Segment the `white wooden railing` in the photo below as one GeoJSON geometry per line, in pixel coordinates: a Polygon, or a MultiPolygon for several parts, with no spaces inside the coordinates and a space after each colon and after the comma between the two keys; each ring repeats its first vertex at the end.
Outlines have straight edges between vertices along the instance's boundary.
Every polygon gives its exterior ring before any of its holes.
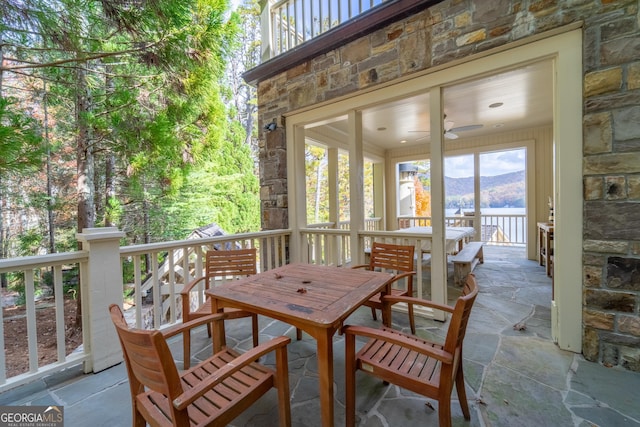
{"type": "MultiPolygon", "coordinates": [[[[25,303],[27,332],[24,345],[28,347],[28,371],[11,377],[7,376],[4,339],[5,335],[4,325],[5,321],[0,310],[0,372],[0,391],[27,383],[52,373],[86,361],[89,355],[87,347],[82,348],[67,354],[65,348],[66,332],[64,306],[64,290],[65,280],[78,281],[82,274],[86,270],[87,252],[79,252],[15,258],[0,260],[0,274],[5,274],[25,288],[23,292],[25,303]],[[56,362],[41,366],[38,353],[36,303],[36,291],[46,291],[47,297],[52,297],[55,308],[56,362]],[[63,270],[71,270],[76,272],[75,277],[63,277],[63,270]],[[45,284],[45,277],[51,274],[51,282],[45,284]]],[[[85,337],[85,332],[83,328],[83,342],[85,337]]]]}
{"type": "Polygon", "coordinates": [[[350,20],[389,0],[357,0],[353,1],[299,0],[286,0],[274,1],[267,1],[263,14],[263,31],[266,31],[267,36],[263,38],[263,43],[270,46],[263,46],[263,52],[269,52],[262,60],[266,60],[281,54],[328,31],[333,28],[350,20]]]}
{"type": "MultiPolygon", "coordinates": [[[[117,244],[124,234],[115,229],[90,229],[78,235],[86,250],[77,252],[0,260],[0,273],[9,274],[24,284],[27,330],[26,344],[29,350],[29,367],[27,372],[11,377],[7,377],[5,354],[0,352],[0,392],[4,391],[82,362],[86,372],[103,369],[121,361],[117,337],[111,326],[107,309],[109,303],[125,304],[131,324],[141,327],[163,328],[181,320],[180,305],[176,297],[183,285],[203,273],[203,253],[210,247],[254,247],[258,249],[258,270],[263,271],[288,263],[292,258],[304,262],[348,267],[365,262],[366,250],[376,240],[400,244],[411,244],[420,249],[427,238],[419,234],[376,230],[382,221],[373,218],[365,228],[355,234],[341,224],[340,228],[322,227],[310,227],[293,232],[289,230],[279,230],[122,247],[117,244]],[[40,366],[37,344],[36,289],[41,285],[44,273],[52,271],[51,287],[56,313],[57,362],[40,366]],[[81,285],[83,346],[67,355],[65,350],[64,287],[63,272],[71,270],[75,275],[72,279],[81,285]],[[296,247],[301,249],[299,254],[289,254],[290,239],[296,239],[296,247]],[[124,288],[133,293],[130,298],[123,298],[124,288]],[[132,277],[126,284],[122,277],[132,277]]],[[[421,283],[429,269],[417,268],[417,283],[421,283]]],[[[4,347],[4,323],[0,321],[0,347],[4,347]]],[[[422,296],[422,287],[417,285],[418,296],[422,296]]]]}
{"type": "MultiPolygon", "coordinates": [[[[180,302],[177,296],[184,285],[194,279],[203,275],[203,257],[206,250],[217,248],[256,248],[258,255],[258,271],[264,271],[287,264],[286,241],[291,232],[284,230],[218,236],[209,238],[184,240],[180,241],[122,247],[120,251],[124,271],[132,270],[133,282],[124,285],[131,290],[134,297],[128,302],[134,307],[131,323],[143,328],[160,328],[168,324],[172,324],[181,319],[180,302]]],[[[204,290],[202,287],[197,293],[200,305],[204,298],[204,290]]]]}
{"type": "MultiPolygon", "coordinates": [[[[288,263],[287,244],[291,234],[290,230],[280,230],[221,236],[216,237],[121,247],[117,244],[123,234],[114,229],[89,229],[81,240],[86,250],[78,252],[6,259],[0,260],[0,274],[8,275],[24,287],[27,332],[24,345],[28,347],[28,371],[8,377],[5,351],[0,352],[0,393],[77,364],[83,363],[85,372],[103,369],[120,361],[119,345],[109,319],[107,308],[110,303],[123,303],[123,289],[129,289],[134,295],[124,303],[129,323],[141,327],[162,328],[181,321],[180,304],[177,295],[188,281],[203,274],[203,254],[208,248],[225,247],[254,247],[258,249],[258,271],[264,271],[288,263]],[[37,293],[45,289],[55,305],[57,360],[53,363],[41,364],[38,351],[37,293]],[[65,336],[64,287],[69,281],[81,285],[82,311],[82,346],[68,354],[65,350],[65,336]],[[134,280],[124,287],[123,273],[134,280]],[[44,285],[44,279],[51,272],[51,284],[44,285]],[[73,276],[69,277],[68,271],[73,271],[73,276]]],[[[0,313],[0,348],[4,348],[4,319],[0,313]]]]}
{"type": "MultiPolygon", "coordinates": [[[[313,264],[330,265],[348,267],[367,263],[368,251],[374,241],[395,244],[410,245],[416,247],[416,267],[415,288],[418,298],[423,298],[423,286],[419,285],[426,279],[425,274],[429,274],[428,262],[430,258],[429,254],[423,253],[422,248],[426,246],[431,246],[431,237],[425,237],[424,234],[393,231],[372,231],[364,230],[357,233],[357,240],[358,252],[351,251],[351,230],[334,229],[304,228],[300,230],[300,245],[302,249],[302,262],[313,264]]],[[[444,321],[444,313],[419,309],[416,314],[444,321]]],[[[436,281],[431,281],[430,295],[438,295],[440,291],[435,291],[434,286],[444,286],[436,281]]]]}
{"type": "MultiPolygon", "coordinates": [[[[478,240],[490,244],[524,246],[527,242],[527,219],[525,214],[481,214],[480,218],[480,238],[478,240]]],[[[407,228],[415,226],[431,226],[431,217],[421,216],[406,216],[398,218],[398,228],[407,228]]],[[[449,227],[475,227],[476,216],[470,215],[464,216],[453,216],[445,217],[445,225],[449,227]]]]}

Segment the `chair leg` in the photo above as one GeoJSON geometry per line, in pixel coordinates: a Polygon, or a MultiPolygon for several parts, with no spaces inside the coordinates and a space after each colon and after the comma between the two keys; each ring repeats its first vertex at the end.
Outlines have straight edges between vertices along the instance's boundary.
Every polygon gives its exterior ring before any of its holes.
{"type": "Polygon", "coordinates": [[[290,395],[288,367],[288,356],[286,347],[281,347],[276,350],[276,377],[275,381],[278,394],[278,406],[280,426],[283,427],[291,427],[290,395]]]}
{"type": "Polygon", "coordinates": [[[439,423],[439,427],[451,427],[451,412],[450,395],[446,396],[443,396],[439,399],[438,403],[439,423]]]}
{"type": "Polygon", "coordinates": [[[252,324],[253,344],[254,347],[257,347],[259,344],[259,336],[258,319],[256,314],[252,314],[251,316],[252,324]]]}
{"type": "Polygon", "coordinates": [[[461,408],[464,416],[465,420],[470,420],[470,415],[466,393],[464,378],[463,370],[461,365],[460,365],[457,372],[455,380],[456,384],[456,389],[461,408]]]}
{"type": "Polygon", "coordinates": [[[408,313],[410,325],[411,332],[414,336],[416,332],[415,321],[415,320],[413,308],[413,304],[408,304],[408,313]]]}
{"type": "Polygon", "coordinates": [[[356,375],[355,350],[355,336],[350,334],[346,334],[345,337],[345,413],[346,420],[345,427],[355,427],[355,379],[356,375]]]}
{"type": "Polygon", "coordinates": [[[183,367],[185,370],[190,368],[190,335],[191,335],[189,330],[185,330],[183,333],[183,367]]]}
{"type": "Polygon", "coordinates": [[[147,423],[147,422],[143,416],[137,409],[134,405],[133,412],[133,424],[132,422],[133,427],[146,427],[147,423]]]}
{"type": "Polygon", "coordinates": [[[375,308],[371,307],[371,309],[373,320],[377,321],[377,317],[376,310],[375,308]]]}
{"type": "Polygon", "coordinates": [[[296,337],[297,341],[303,340],[302,339],[302,330],[298,328],[296,328],[296,337]]]}

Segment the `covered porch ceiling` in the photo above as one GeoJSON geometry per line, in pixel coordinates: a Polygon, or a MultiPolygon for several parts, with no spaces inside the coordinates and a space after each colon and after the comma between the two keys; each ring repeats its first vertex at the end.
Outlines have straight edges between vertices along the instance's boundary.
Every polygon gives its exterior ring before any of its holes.
{"type": "MultiPolygon", "coordinates": [[[[443,94],[443,99],[445,118],[445,141],[461,138],[470,138],[552,124],[553,118],[553,65],[551,59],[529,64],[514,69],[445,87],[443,94]]],[[[363,136],[365,151],[382,154],[386,152],[424,144],[430,141],[429,94],[417,92],[414,96],[389,100],[382,104],[370,106],[362,110],[363,136]]],[[[309,124],[306,128],[306,137],[321,143],[345,148],[348,134],[347,119],[343,115],[318,123],[309,124]]]]}

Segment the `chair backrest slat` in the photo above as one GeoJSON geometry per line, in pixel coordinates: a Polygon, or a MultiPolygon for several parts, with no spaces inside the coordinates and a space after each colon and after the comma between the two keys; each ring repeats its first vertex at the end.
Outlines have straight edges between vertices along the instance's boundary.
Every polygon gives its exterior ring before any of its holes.
{"type": "Polygon", "coordinates": [[[371,251],[370,264],[369,268],[372,270],[378,269],[389,270],[393,270],[397,272],[410,272],[414,271],[414,246],[404,245],[387,244],[378,242],[374,242],[371,251]]]}
{"type": "Polygon", "coordinates": [[[255,248],[232,250],[210,250],[205,253],[205,273],[208,283],[212,280],[219,280],[224,281],[233,278],[237,278],[257,274],[256,256],[257,252],[255,248]]]}

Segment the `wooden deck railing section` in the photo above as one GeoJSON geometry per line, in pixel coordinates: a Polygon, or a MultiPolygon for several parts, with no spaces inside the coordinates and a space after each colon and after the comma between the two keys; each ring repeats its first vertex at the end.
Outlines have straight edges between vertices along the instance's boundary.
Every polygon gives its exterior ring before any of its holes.
{"type": "Polygon", "coordinates": [[[3,385],[10,384],[14,387],[34,380],[56,371],[64,369],[87,360],[88,355],[86,351],[72,353],[67,355],[65,350],[64,289],[65,283],[77,281],[79,272],[86,270],[87,252],[81,251],[72,253],[62,253],[43,256],[33,256],[0,260],[0,274],[11,276],[10,280],[18,280],[24,287],[24,295],[26,310],[27,339],[29,366],[27,372],[7,379],[6,365],[4,320],[0,311],[0,380],[0,392],[4,389],[3,385]],[[36,288],[50,290],[55,302],[56,324],[55,328],[57,356],[56,362],[47,366],[39,366],[37,334],[36,309],[36,288]]]}
{"type": "MultiPolygon", "coordinates": [[[[258,271],[264,271],[287,263],[286,242],[292,232],[288,230],[269,231],[121,247],[118,242],[124,234],[112,228],[86,230],[78,236],[85,250],[71,253],[56,254],[0,260],[0,274],[6,274],[23,285],[26,305],[27,339],[29,351],[29,368],[27,372],[7,378],[5,352],[0,352],[0,392],[22,385],[83,362],[85,372],[99,371],[122,361],[117,337],[109,322],[107,304],[116,303],[122,306],[124,301],[123,290],[127,288],[133,297],[127,301],[129,323],[137,327],[162,328],[180,322],[179,303],[176,298],[184,283],[203,273],[203,255],[207,248],[222,247],[256,247],[258,251],[258,271]],[[38,358],[36,299],[36,289],[43,289],[44,277],[53,272],[51,285],[56,313],[57,362],[41,365],[38,358]],[[65,355],[64,285],[70,282],[78,283],[81,287],[83,344],[82,349],[65,355]],[[123,273],[134,281],[125,283],[123,273]]],[[[0,348],[4,348],[4,322],[0,322],[0,348]]]]}
{"type": "MultiPolygon", "coordinates": [[[[16,376],[7,377],[5,354],[0,352],[0,392],[18,386],[79,363],[83,363],[85,372],[99,371],[120,362],[121,358],[117,336],[110,324],[108,305],[114,303],[128,307],[128,321],[134,326],[142,328],[163,328],[181,321],[180,305],[176,298],[185,283],[203,273],[203,254],[208,248],[225,247],[258,248],[258,271],[265,271],[292,262],[346,266],[365,263],[366,250],[375,241],[421,247],[428,238],[419,234],[377,230],[381,219],[373,219],[367,222],[366,229],[355,232],[344,222],[337,228],[331,228],[334,224],[326,224],[322,227],[310,227],[293,232],[289,230],[278,230],[121,247],[119,243],[124,234],[114,228],[89,229],[77,235],[85,250],[77,252],[0,260],[0,273],[8,275],[24,284],[29,354],[29,371],[16,376]],[[52,273],[51,287],[56,311],[57,362],[40,366],[37,346],[36,291],[48,271],[52,273]],[[70,354],[65,354],[64,286],[70,282],[79,283],[82,297],[83,347],[70,354]],[[297,239],[298,254],[290,251],[291,239],[297,239]]],[[[416,283],[421,283],[429,268],[416,268],[416,283]]],[[[0,348],[4,343],[4,324],[0,321],[0,348]]],[[[417,286],[418,297],[422,298],[422,286],[417,286]]]]}

